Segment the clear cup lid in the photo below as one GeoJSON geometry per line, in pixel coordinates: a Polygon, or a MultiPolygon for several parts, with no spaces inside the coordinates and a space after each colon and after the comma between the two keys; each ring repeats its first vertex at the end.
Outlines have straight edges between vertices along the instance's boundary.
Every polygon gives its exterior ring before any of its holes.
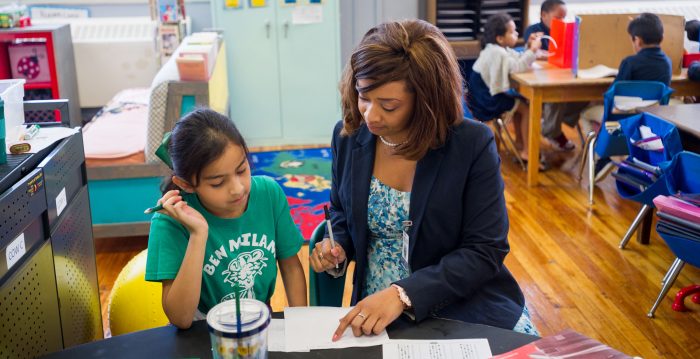
{"type": "Polygon", "coordinates": [[[218,304],[209,310],[206,318],[210,332],[216,332],[223,336],[238,338],[250,336],[266,329],[270,322],[270,311],[266,304],[260,301],[253,299],[240,299],[241,321],[241,332],[237,333],[237,321],[235,300],[229,300],[218,304]]]}

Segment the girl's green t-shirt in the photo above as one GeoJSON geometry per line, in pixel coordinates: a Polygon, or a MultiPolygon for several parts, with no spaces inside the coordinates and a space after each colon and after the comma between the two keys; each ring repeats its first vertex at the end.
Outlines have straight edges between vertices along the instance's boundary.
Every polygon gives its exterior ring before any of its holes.
{"type": "MultiPolygon", "coordinates": [[[[252,298],[265,302],[269,301],[274,292],[277,273],[277,259],[283,259],[297,254],[303,243],[303,239],[291,216],[286,196],[279,185],[273,179],[263,176],[252,176],[248,208],[239,218],[227,219],[214,216],[203,207],[196,194],[183,193],[183,200],[202,214],[209,224],[209,232],[202,271],[202,284],[198,309],[205,314],[216,304],[234,298],[234,289],[237,283],[241,298],[252,298]]],[[[157,213],[152,217],[149,238],[145,280],[150,281],[159,281],[175,279],[185,254],[190,234],[183,225],[167,215],[157,213]]]]}

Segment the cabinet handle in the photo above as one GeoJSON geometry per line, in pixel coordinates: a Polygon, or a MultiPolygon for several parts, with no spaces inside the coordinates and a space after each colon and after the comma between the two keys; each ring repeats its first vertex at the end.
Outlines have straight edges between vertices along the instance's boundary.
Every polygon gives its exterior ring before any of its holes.
{"type": "Polygon", "coordinates": [[[266,33],[267,40],[268,39],[270,38],[271,24],[269,20],[268,19],[265,23],[266,33]]]}
{"type": "Polygon", "coordinates": [[[283,25],[284,31],[284,38],[286,38],[288,37],[289,25],[290,27],[289,21],[285,21],[283,25]]]}

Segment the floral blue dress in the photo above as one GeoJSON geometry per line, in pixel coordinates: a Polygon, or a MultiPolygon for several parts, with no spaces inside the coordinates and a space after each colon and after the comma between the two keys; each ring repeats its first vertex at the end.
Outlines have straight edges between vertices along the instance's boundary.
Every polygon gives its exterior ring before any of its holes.
{"type": "Polygon", "coordinates": [[[371,180],[368,202],[368,219],[369,241],[367,257],[368,266],[365,277],[362,295],[364,297],[387,288],[395,281],[408,277],[409,271],[402,263],[401,253],[403,241],[403,221],[408,219],[410,199],[410,192],[401,192],[386,185],[373,176],[371,180]]]}
{"type": "MultiPolygon", "coordinates": [[[[368,267],[365,275],[364,286],[362,293],[363,298],[389,287],[392,283],[409,276],[410,272],[402,263],[401,255],[403,240],[403,222],[409,218],[410,192],[401,192],[386,185],[372,175],[368,200],[368,224],[369,236],[367,258],[368,267]]],[[[527,306],[524,306],[522,315],[512,330],[523,333],[534,335],[540,335],[532,322],[527,306]]]]}

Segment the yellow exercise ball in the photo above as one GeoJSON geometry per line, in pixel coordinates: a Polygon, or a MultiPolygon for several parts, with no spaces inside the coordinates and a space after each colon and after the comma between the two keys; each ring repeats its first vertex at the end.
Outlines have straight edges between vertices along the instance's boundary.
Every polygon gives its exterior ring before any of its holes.
{"type": "Polygon", "coordinates": [[[160,283],[145,281],[147,250],[143,250],[126,264],[118,276],[109,297],[108,314],[109,325],[112,336],[163,326],[169,322],[162,308],[162,287],[160,283]]]}

